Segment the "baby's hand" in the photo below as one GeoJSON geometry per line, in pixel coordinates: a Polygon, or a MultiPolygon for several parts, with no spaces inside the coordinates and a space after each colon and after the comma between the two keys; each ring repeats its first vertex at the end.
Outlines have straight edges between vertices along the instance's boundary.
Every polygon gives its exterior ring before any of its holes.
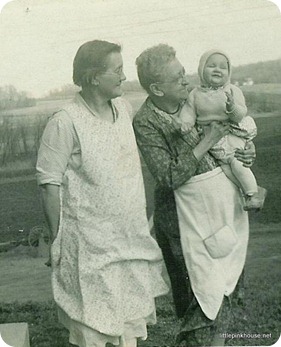
{"type": "Polygon", "coordinates": [[[228,113],[229,111],[229,113],[233,111],[235,106],[234,98],[233,96],[233,92],[231,88],[230,91],[232,93],[226,92],[225,93],[227,98],[226,105],[226,109],[228,113]]]}
{"type": "Polygon", "coordinates": [[[183,134],[188,133],[191,131],[194,125],[189,122],[182,122],[181,127],[181,131],[183,134]]]}

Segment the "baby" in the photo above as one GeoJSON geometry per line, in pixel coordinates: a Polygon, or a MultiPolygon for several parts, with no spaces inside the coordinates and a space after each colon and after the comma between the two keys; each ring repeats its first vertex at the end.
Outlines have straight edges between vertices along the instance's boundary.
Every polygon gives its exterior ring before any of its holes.
{"type": "Polygon", "coordinates": [[[184,105],[180,114],[180,119],[182,132],[189,132],[196,122],[198,129],[204,137],[204,126],[209,125],[212,121],[227,122],[230,126],[230,133],[222,138],[210,151],[212,155],[220,161],[222,169],[229,178],[243,190],[245,197],[245,203],[244,210],[257,210],[262,209],[267,190],[258,186],[254,175],[250,169],[243,166],[243,164],[234,157],[236,149],[244,149],[246,142],[251,140],[257,135],[257,129],[254,121],[250,116],[246,116],[247,109],[242,91],[237,86],[230,84],[231,69],[230,58],[224,53],[217,50],[212,50],[203,54],[200,60],[198,69],[201,85],[192,90],[189,96],[188,102],[184,105]]]}

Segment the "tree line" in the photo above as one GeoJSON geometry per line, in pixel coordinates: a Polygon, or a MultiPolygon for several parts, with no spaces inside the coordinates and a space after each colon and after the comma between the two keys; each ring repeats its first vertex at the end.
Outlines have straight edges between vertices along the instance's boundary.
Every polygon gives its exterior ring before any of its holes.
{"type": "MultiPolygon", "coordinates": [[[[281,59],[244,65],[232,68],[232,75],[231,79],[233,83],[235,82],[241,85],[249,79],[251,79],[254,84],[270,83],[277,84],[281,84],[281,59]]],[[[124,92],[135,91],[137,92],[142,90],[139,83],[136,79],[135,81],[125,81],[123,86],[124,92]]],[[[189,75],[188,78],[190,86],[189,88],[192,89],[196,85],[200,84],[199,78],[197,73],[191,75],[189,75]]]]}
{"type": "MultiPolygon", "coordinates": [[[[281,84],[281,59],[244,65],[232,68],[232,74],[231,79],[232,83],[236,83],[241,85],[249,79],[251,79],[254,84],[270,83],[277,84],[281,84]]],[[[199,78],[197,73],[196,73],[189,76],[189,80],[191,87],[199,84],[199,78]]]]}
{"type": "MultiPolygon", "coordinates": [[[[241,85],[248,79],[252,79],[254,84],[269,83],[281,84],[281,59],[244,65],[232,68],[232,82],[235,82],[241,85]]],[[[58,89],[51,90],[46,97],[46,99],[67,99],[72,97],[79,89],[77,86],[71,84],[67,84],[58,89]]],[[[144,91],[137,80],[132,81],[125,81],[123,84],[123,88],[124,92],[140,92],[144,91]]],[[[197,73],[188,76],[189,82],[189,88],[190,90],[194,88],[194,86],[199,84],[199,78],[197,73]]]]}
{"type": "Polygon", "coordinates": [[[10,85],[6,86],[0,87],[0,110],[4,110],[17,108],[24,107],[33,106],[36,104],[36,100],[32,98],[28,97],[27,93],[23,91],[18,91],[14,86],[10,85]]]}
{"type": "MultiPolygon", "coordinates": [[[[246,80],[250,78],[254,84],[269,83],[281,84],[281,59],[271,61],[261,62],[239,66],[232,69],[232,82],[235,82],[241,86],[246,80]]],[[[26,91],[18,91],[12,84],[7,86],[0,87],[0,110],[4,110],[32,106],[36,104],[36,99],[29,97],[26,91]]],[[[60,88],[51,90],[44,99],[50,100],[59,99],[68,99],[73,97],[73,96],[79,89],[78,87],[72,84],[66,84],[60,88]]],[[[124,92],[142,92],[143,90],[137,80],[132,81],[125,81],[123,84],[123,88],[124,92]]],[[[198,74],[196,73],[189,76],[190,89],[199,84],[198,74]]]]}

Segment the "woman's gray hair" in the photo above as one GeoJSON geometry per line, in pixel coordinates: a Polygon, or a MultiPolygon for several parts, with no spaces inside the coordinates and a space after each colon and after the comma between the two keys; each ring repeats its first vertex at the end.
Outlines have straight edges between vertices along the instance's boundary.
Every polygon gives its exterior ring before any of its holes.
{"type": "Polygon", "coordinates": [[[168,63],[175,59],[176,53],[173,47],[169,46],[165,44],[161,44],[149,48],[142,52],[136,60],[137,70],[139,81],[142,87],[149,93],[150,91],[150,84],[161,81],[161,77],[162,77],[166,67],[168,63]]]}
{"type": "Polygon", "coordinates": [[[82,87],[90,84],[94,75],[100,72],[106,71],[106,59],[110,53],[116,52],[119,53],[121,52],[121,46],[117,44],[105,41],[99,40],[95,40],[84,43],[79,48],[74,59],[73,66],[73,82],[77,85],[82,87]]]}

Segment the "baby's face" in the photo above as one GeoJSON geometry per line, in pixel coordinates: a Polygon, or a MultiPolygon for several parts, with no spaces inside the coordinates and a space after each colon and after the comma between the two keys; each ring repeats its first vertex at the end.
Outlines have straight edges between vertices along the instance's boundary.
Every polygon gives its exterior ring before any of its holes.
{"type": "Polygon", "coordinates": [[[218,87],[222,86],[227,82],[229,73],[228,63],[226,58],[224,55],[218,54],[212,54],[208,59],[204,67],[203,74],[203,76],[205,80],[209,86],[218,87]]]}

